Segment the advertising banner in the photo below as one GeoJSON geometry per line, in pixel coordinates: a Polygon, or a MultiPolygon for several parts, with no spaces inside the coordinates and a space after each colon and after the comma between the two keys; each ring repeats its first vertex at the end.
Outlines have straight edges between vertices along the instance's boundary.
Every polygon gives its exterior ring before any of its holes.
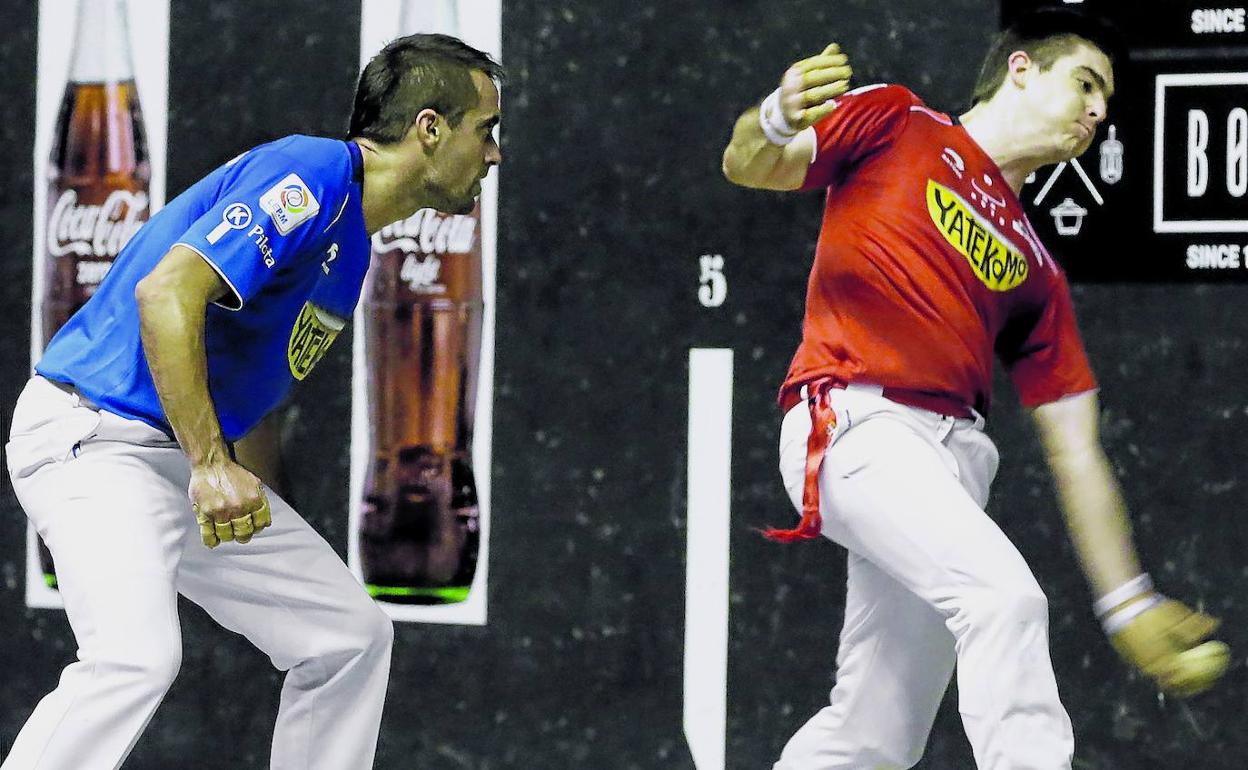
{"type": "Polygon", "coordinates": [[[1248,64],[1248,21],[1243,6],[1217,6],[1196,0],[1159,0],[1144,5],[1092,0],[1066,3],[1002,0],[1002,21],[1007,24],[1020,13],[1035,8],[1072,8],[1099,15],[1119,29],[1126,51],[1114,65],[1115,87],[1107,113],[1089,150],[1080,158],[1038,170],[1023,188],[1021,197],[1037,233],[1074,280],[1125,282],[1248,282],[1248,64]]]}
{"type": "MultiPolygon", "coordinates": [[[[34,166],[34,228],[31,355],[32,366],[53,334],[92,295],[127,239],[165,202],[169,0],[41,0],[38,20],[38,64],[34,166]]],[[[27,528],[26,600],[29,607],[62,608],[53,561],[32,527],[27,528]]]]}
{"type": "MultiPolygon", "coordinates": [[[[349,564],[386,612],[395,620],[480,625],[486,622],[497,171],[485,179],[479,204],[471,213],[449,215],[427,208],[374,234],[372,264],[354,323],[349,564]]],[[[389,41],[401,35],[420,32],[453,35],[499,59],[501,16],[500,0],[364,0],[361,17],[361,68],[389,41]]]]}

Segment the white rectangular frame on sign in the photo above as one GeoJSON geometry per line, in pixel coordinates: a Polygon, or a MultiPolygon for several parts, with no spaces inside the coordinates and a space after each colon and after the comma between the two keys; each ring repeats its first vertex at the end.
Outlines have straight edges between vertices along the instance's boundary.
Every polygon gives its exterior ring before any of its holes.
{"type": "Polygon", "coordinates": [[[1248,85],[1248,72],[1216,72],[1208,73],[1164,74],[1156,76],[1155,84],[1154,127],[1154,173],[1153,177],[1154,193],[1154,212],[1153,229],[1155,233],[1182,233],[1187,234],[1248,232],[1248,218],[1233,220],[1167,220],[1163,210],[1165,182],[1164,178],[1166,89],[1185,87],[1210,87],[1230,85],[1248,85]]]}
{"type": "MultiPolygon", "coordinates": [[[[43,258],[47,211],[47,174],[53,134],[69,72],[78,4],[67,0],[40,0],[38,14],[36,105],[36,129],[33,160],[33,275],[32,298],[42,296],[44,272],[40,269],[43,258]]],[[[130,49],[147,138],[151,165],[150,188],[150,213],[154,214],[164,203],[166,187],[169,11],[169,0],[127,0],[127,19],[131,43],[130,49]]],[[[37,540],[33,526],[27,525],[26,602],[29,607],[64,608],[61,594],[45,584],[37,551],[37,540]]],[[[32,300],[31,321],[31,367],[40,356],[45,341],[41,339],[42,319],[40,304],[32,300]]]]}
{"type": "MultiPolygon", "coordinates": [[[[483,180],[481,198],[481,228],[483,321],[472,459],[476,477],[480,522],[480,545],[477,570],[467,599],[462,603],[434,606],[419,606],[378,603],[393,620],[400,621],[468,625],[486,625],[490,533],[492,430],[498,168],[483,180]]],[[[348,543],[348,562],[353,574],[362,579],[359,551],[358,523],[367,457],[368,432],[366,402],[366,376],[363,328],[364,301],[358,303],[354,319],[351,432],[351,459],[348,543]]],[[[501,61],[501,0],[456,0],[462,40],[501,61]]],[[[400,33],[402,0],[361,0],[361,69],[375,53],[400,33]]]]}

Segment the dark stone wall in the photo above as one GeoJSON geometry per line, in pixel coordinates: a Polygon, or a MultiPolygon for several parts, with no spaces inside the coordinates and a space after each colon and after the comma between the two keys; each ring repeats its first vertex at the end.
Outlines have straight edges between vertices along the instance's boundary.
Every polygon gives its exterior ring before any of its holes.
{"type": "MultiPolygon", "coordinates": [[[[879,2],[547,2],[504,0],[504,58],[512,76],[504,89],[489,622],[483,629],[400,624],[378,768],[586,768],[653,770],[693,767],[681,733],[687,361],[690,346],[731,347],[736,351],[728,736],[728,768],[768,768],[789,734],[826,701],[843,607],[844,551],[826,542],[784,547],[764,542],[750,528],[791,517],[775,468],[776,388],[797,341],[805,280],[821,213],[820,196],[767,194],[732,187],[718,173],[734,116],[772,88],[786,65],[836,39],[852,55],[858,82],[905,82],[940,110],[961,108],[998,15],[990,0],[879,2]],[[722,253],[729,284],[728,302],[711,310],[696,302],[699,254],[722,253]]],[[[1237,661],[1224,687],[1185,706],[1165,701],[1118,663],[1096,625],[1030,429],[1003,379],[989,426],[1004,458],[990,510],[1026,555],[1051,599],[1053,658],[1078,739],[1078,769],[1151,770],[1194,762],[1211,770],[1242,768],[1245,684],[1244,535],[1238,512],[1248,419],[1238,379],[1248,368],[1238,321],[1244,288],[1097,284],[1074,289],[1084,334],[1103,386],[1104,439],[1132,503],[1142,555],[1164,589],[1223,615],[1237,661]]],[[[247,146],[290,132],[338,134],[345,123],[358,57],[358,5],[348,0],[312,4],[172,1],[168,197],[247,146]]],[[[262,768],[280,680],[260,654],[184,602],[184,671],[126,767],[262,768]],[[227,733],[236,743],[222,750],[212,737],[227,733]]],[[[6,168],[0,217],[8,271],[0,295],[9,322],[0,338],[0,407],[5,425],[26,374],[36,3],[11,7],[0,49],[6,168]]],[[[345,554],[349,346],[339,344],[298,392],[286,434],[294,497],[305,516],[345,554]]],[[[0,747],[7,744],[74,650],[63,614],[23,607],[23,516],[5,481],[0,515],[0,654],[10,663],[0,695],[0,747]]],[[[954,770],[973,766],[950,691],[920,769],[954,770]]]]}
{"type": "MultiPolygon", "coordinates": [[[[29,374],[33,167],[31,162],[35,129],[36,3],[10,3],[5,6],[7,30],[0,37],[0,64],[7,76],[0,82],[0,99],[4,104],[5,119],[0,122],[0,138],[6,151],[0,155],[0,234],[4,234],[3,267],[6,280],[0,281],[0,305],[5,317],[0,338],[0,425],[6,442],[14,403],[29,374]]],[[[0,757],[6,752],[17,729],[45,690],[55,685],[55,672],[66,663],[74,648],[63,616],[24,608],[24,572],[26,519],[14,498],[6,469],[0,480],[0,629],[0,653],[15,661],[0,690],[0,757]]]]}

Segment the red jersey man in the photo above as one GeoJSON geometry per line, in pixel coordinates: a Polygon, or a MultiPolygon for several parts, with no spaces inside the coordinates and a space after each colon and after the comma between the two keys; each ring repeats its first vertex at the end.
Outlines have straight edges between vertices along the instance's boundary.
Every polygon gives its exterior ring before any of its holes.
{"type": "Polygon", "coordinates": [[[1038,13],[1005,31],[989,51],[970,110],[959,119],[930,109],[904,87],[880,84],[848,91],[849,61],[835,44],[787,69],[776,92],[740,117],[724,157],[724,173],[737,185],[774,190],[827,190],[824,218],[809,282],[802,340],[781,390],[780,468],[790,498],[803,517],[795,529],[769,532],[780,541],[825,535],[849,550],[847,598],[831,701],[789,740],[775,770],[830,770],[913,766],[921,756],[940,702],[956,664],[962,719],[980,769],[1070,770],[1073,751],[1071,724],[1059,700],[1049,655],[1047,600],[1017,550],[983,511],[998,461],[997,449],[982,430],[989,403],[994,355],[1001,360],[1038,426],[1070,534],[1097,599],[1095,608],[1117,650],[1169,692],[1187,695],[1210,687],[1225,670],[1229,652],[1220,642],[1205,642],[1218,621],[1155,593],[1136,556],[1122,497],[1099,442],[1096,388],[1076,327],[1066,279],[1031,229],[1017,196],[1025,178],[1040,166],[1077,157],[1088,148],[1114,87],[1103,29],[1074,13],[1038,13]]]}

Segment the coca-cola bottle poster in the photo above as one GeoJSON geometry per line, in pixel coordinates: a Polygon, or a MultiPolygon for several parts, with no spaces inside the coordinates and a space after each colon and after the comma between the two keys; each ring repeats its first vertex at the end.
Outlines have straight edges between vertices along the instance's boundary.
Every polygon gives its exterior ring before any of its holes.
{"type": "MultiPolygon", "coordinates": [[[[165,200],[169,0],[39,0],[36,129],[34,160],[31,349],[32,367],[47,340],[96,289],[121,247],[165,200]]],[[[63,608],[56,586],[55,567],[33,528],[27,525],[26,600],[30,607],[63,608]]]]}
{"type": "MultiPolygon", "coordinates": [[[[470,215],[448,215],[428,208],[373,235],[372,265],[355,317],[348,562],[381,607],[395,620],[480,625],[486,622],[488,554],[497,171],[484,180],[480,202],[470,215]]],[[[416,32],[450,33],[500,60],[501,0],[362,0],[361,67],[393,37],[416,32]]]]}

